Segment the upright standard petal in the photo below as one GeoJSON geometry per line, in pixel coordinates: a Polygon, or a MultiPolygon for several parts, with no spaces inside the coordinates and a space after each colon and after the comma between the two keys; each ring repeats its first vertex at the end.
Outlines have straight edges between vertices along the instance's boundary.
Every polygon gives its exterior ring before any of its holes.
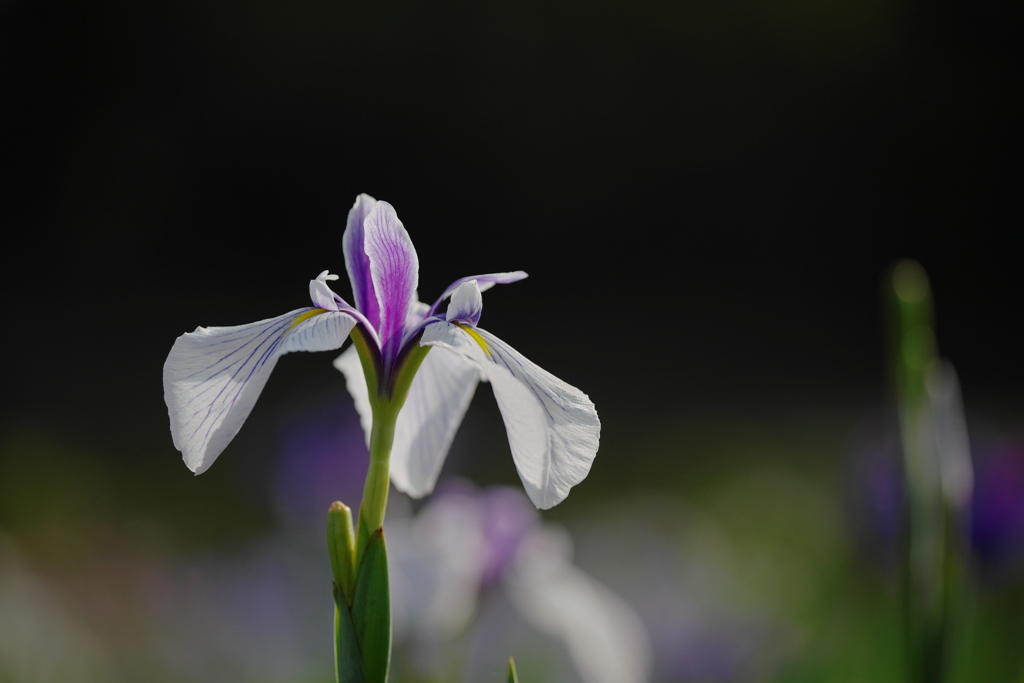
{"type": "Polygon", "coordinates": [[[567,496],[571,488],[587,476],[599,445],[600,423],[593,404],[585,394],[535,365],[501,340],[482,330],[464,325],[438,321],[426,326],[421,344],[443,347],[461,354],[477,363],[486,379],[490,381],[505,424],[513,457],[524,487],[532,502],[540,509],[552,508],[567,496]]]}
{"type": "Polygon", "coordinates": [[[273,318],[242,326],[200,328],[177,338],[163,368],[164,395],[168,410],[173,441],[187,466],[197,474],[204,472],[227,446],[247,418],[281,354],[295,351],[318,351],[336,349],[343,345],[356,321],[349,314],[314,308],[304,308],[273,318]]]}
{"type": "Polygon", "coordinates": [[[364,244],[365,240],[364,225],[367,216],[378,201],[367,194],[360,194],[348,214],[347,224],[343,239],[343,251],[353,293],[353,300],[357,309],[365,315],[375,330],[380,326],[380,314],[371,274],[370,260],[366,252],[364,244]]]}
{"type": "Polygon", "coordinates": [[[371,277],[380,312],[379,334],[385,366],[397,356],[405,329],[406,318],[415,293],[418,280],[418,258],[408,234],[392,206],[386,202],[381,201],[376,203],[364,222],[364,248],[369,260],[371,277]]]}

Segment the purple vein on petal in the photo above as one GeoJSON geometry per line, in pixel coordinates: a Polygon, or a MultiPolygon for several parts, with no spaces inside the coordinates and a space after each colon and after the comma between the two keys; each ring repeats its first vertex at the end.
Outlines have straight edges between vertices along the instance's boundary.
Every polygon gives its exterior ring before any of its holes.
{"type": "MultiPolygon", "coordinates": [[[[208,346],[218,346],[227,343],[234,342],[247,336],[252,337],[252,339],[235,348],[230,352],[205,368],[199,369],[181,379],[188,379],[198,374],[211,369],[229,358],[237,352],[241,351],[258,338],[266,334],[277,332],[283,327],[291,324],[291,319],[282,322],[276,319],[271,319],[267,325],[257,331],[255,330],[247,330],[241,333],[237,336],[227,337],[209,344],[208,346]],[[276,329],[272,329],[275,323],[278,325],[276,329]]],[[[203,352],[206,356],[215,353],[211,349],[203,352]]],[[[212,376],[200,383],[200,385],[214,378],[212,376]]],[[[312,309],[302,309],[301,312],[304,312],[312,309]]],[[[235,363],[232,363],[227,366],[229,367],[235,363]]]]}
{"type": "Polygon", "coordinates": [[[380,341],[385,362],[392,360],[397,355],[404,331],[407,314],[418,281],[418,259],[410,238],[392,206],[382,201],[376,204],[365,220],[365,249],[370,261],[370,270],[380,310],[380,341]]]}
{"type": "MultiPolygon", "coordinates": [[[[192,433],[193,437],[204,425],[208,424],[205,436],[206,440],[220,418],[230,411],[254,374],[269,360],[274,358],[274,352],[283,340],[283,335],[275,337],[269,337],[260,342],[236,370],[231,375],[215,397],[206,406],[207,414],[192,433]],[[269,348],[265,349],[250,369],[244,380],[236,382],[236,378],[250,363],[259,351],[269,341],[271,342],[269,348]],[[213,411],[218,403],[221,409],[213,416],[213,411]]],[[[203,410],[201,408],[192,415],[197,415],[203,410]]],[[[281,324],[276,331],[286,326],[281,324]]]]}

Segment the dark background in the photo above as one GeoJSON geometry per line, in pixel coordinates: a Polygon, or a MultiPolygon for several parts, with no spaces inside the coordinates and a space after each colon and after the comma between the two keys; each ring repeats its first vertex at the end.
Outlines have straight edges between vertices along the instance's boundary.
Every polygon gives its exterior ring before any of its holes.
{"type": "MultiPolygon", "coordinates": [[[[615,410],[623,422],[688,408],[749,411],[825,404],[870,411],[887,396],[881,288],[885,272],[898,257],[919,258],[934,283],[940,348],[958,367],[968,403],[1016,417],[1022,379],[1020,251],[1014,239],[1020,217],[1020,5],[1015,2],[783,2],[565,3],[115,2],[7,2],[0,6],[0,75],[4,94],[2,150],[6,327],[2,387],[5,421],[83,441],[115,461],[177,474],[161,399],[160,368],[174,337],[197,326],[241,324],[307,305],[306,282],[325,267],[344,274],[341,240],[346,212],[358,192],[394,203],[420,253],[422,298],[431,299],[451,280],[469,273],[525,269],[531,279],[488,293],[483,325],[543,366],[589,392],[606,418],[605,438],[615,435],[615,410]]],[[[284,359],[264,402],[343,389],[323,356],[284,359]]]]}
{"type": "Polygon", "coordinates": [[[532,278],[489,297],[485,325],[568,378],[593,373],[589,389],[600,402],[754,402],[796,397],[870,397],[882,383],[880,281],[887,267],[900,256],[922,261],[938,295],[940,342],[973,394],[1013,397],[1021,380],[1019,250],[1013,240],[1020,217],[1020,4],[1009,2],[886,2],[484,3],[347,3],[309,2],[6,2],[0,10],[0,71],[5,95],[3,147],[6,298],[12,313],[3,382],[9,411],[103,422],[125,409],[137,420],[156,420],[160,361],[175,336],[200,324],[235,324],[306,305],[305,282],[325,267],[343,273],[340,244],[345,214],[357,192],[367,192],[395,204],[420,253],[424,299],[465,273],[523,268],[532,278]]]}

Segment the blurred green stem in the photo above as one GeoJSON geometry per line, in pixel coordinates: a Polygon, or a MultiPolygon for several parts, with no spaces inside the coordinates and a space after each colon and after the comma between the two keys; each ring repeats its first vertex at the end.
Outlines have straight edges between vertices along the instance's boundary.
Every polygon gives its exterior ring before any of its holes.
{"type": "Polygon", "coordinates": [[[913,683],[938,683],[951,680],[951,673],[963,659],[968,589],[969,548],[964,537],[964,518],[970,496],[971,478],[970,457],[956,377],[951,365],[938,358],[933,328],[933,309],[929,283],[922,267],[914,261],[902,261],[892,271],[893,313],[892,369],[898,405],[906,496],[906,527],[903,586],[908,652],[909,680],[913,683]]]}

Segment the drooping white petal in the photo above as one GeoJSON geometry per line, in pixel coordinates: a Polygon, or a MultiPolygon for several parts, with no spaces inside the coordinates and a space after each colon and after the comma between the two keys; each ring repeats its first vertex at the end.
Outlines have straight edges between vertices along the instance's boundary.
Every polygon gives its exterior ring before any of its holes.
{"type": "Polygon", "coordinates": [[[599,445],[600,423],[593,404],[585,394],[535,365],[501,340],[481,329],[437,321],[425,327],[421,344],[440,346],[462,354],[477,363],[491,384],[505,424],[514,461],[527,493],[537,508],[547,509],[563,501],[571,488],[587,476],[599,445]]]}
{"type": "Polygon", "coordinates": [[[346,313],[304,308],[273,318],[242,326],[198,328],[177,338],[163,368],[164,395],[168,410],[173,441],[188,467],[197,474],[206,470],[226,447],[248,417],[280,355],[294,351],[318,351],[336,349],[343,345],[356,321],[346,313]]]}
{"type": "Polygon", "coordinates": [[[373,420],[373,415],[365,376],[357,350],[354,346],[350,346],[334,360],[333,366],[345,376],[347,388],[354,401],[356,409],[360,418],[360,423],[364,433],[366,444],[368,449],[373,420]]]}
{"type": "Polygon", "coordinates": [[[650,676],[652,653],[646,630],[634,610],[621,597],[570,563],[571,542],[566,533],[557,528],[545,527],[533,531],[519,546],[514,565],[506,580],[512,603],[525,618],[540,630],[564,642],[581,679],[587,683],[643,683],[650,676]]]}
{"type": "Polygon", "coordinates": [[[451,353],[444,349],[435,349],[428,353],[413,380],[405,403],[398,416],[390,462],[391,479],[397,489],[415,498],[419,498],[432,492],[457,430],[463,419],[481,376],[480,368],[460,355],[451,353]]]}

